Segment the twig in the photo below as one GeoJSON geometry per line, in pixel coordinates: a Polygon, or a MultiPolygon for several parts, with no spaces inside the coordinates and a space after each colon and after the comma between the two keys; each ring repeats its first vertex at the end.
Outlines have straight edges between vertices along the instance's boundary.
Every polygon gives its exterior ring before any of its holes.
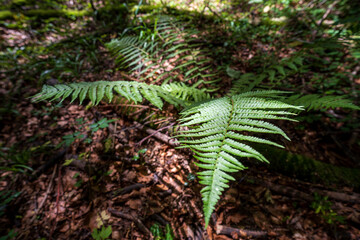
{"type": "Polygon", "coordinates": [[[319,27],[321,26],[324,21],[328,16],[331,12],[331,11],[334,7],[339,1],[334,1],[329,7],[326,11],[323,16],[317,23],[319,27]]]}
{"type": "Polygon", "coordinates": [[[177,140],[170,137],[157,131],[147,127],[137,122],[134,122],[134,126],[140,130],[142,130],[146,132],[152,136],[153,137],[157,138],[157,139],[162,141],[170,145],[171,146],[176,147],[180,145],[180,144],[177,140]]]}
{"type": "MultiPolygon", "coordinates": [[[[316,36],[320,29],[322,24],[323,24],[323,22],[328,16],[331,12],[333,8],[339,1],[334,1],[328,8],[320,20],[318,21],[313,20],[317,26],[317,29],[313,32],[312,37],[314,40],[316,36]]],[[[310,18],[310,15],[309,16],[310,18]]]]}
{"type": "Polygon", "coordinates": [[[48,169],[53,165],[57,163],[57,162],[61,160],[67,151],[67,147],[66,149],[61,150],[52,158],[43,165],[39,167],[36,171],[34,171],[31,177],[32,181],[33,180],[37,177],[42,173],[48,169]]]}
{"type": "Polygon", "coordinates": [[[120,75],[130,80],[139,82],[141,81],[137,79],[130,76],[123,72],[120,72],[120,75]]]}
{"type": "Polygon", "coordinates": [[[210,11],[211,12],[215,15],[220,19],[223,20],[222,18],[217,12],[213,11],[211,7],[210,6],[210,2],[208,1],[204,4],[206,4],[206,6],[210,11]]]}
{"type": "Polygon", "coordinates": [[[108,104],[104,105],[96,106],[102,108],[109,107],[120,106],[127,107],[131,107],[146,108],[150,108],[149,106],[143,105],[127,104],[108,104]]]}
{"type": "Polygon", "coordinates": [[[158,222],[162,225],[164,226],[170,223],[161,216],[157,214],[154,214],[150,217],[153,219],[158,222]]]}
{"type": "Polygon", "coordinates": [[[270,189],[271,190],[280,194],[295,198],[311,202],[314,200],[313,196],[309,194],[302,192],[293,188],[281,185],[279,185],[269,182],[265,182],[255,179],[255,183],[256,182],[259,184],[264,185],[270,189]]]}
{"type": "MultiPolygon", "coordinates": [[[[355,80],[354,80],[356,76],[360,70],[360,65],[357,65],[354,70],[350,75],[349,78],[351,86],[352,91],[352,95],[356,98],[358,97],[355,80]]],[[[349,141],[349,145],[351,146],[354,144],[355,144],[359,134],[355,131],[354,131],[349,141]]],[[[358,117],[357,111],[354,111],[352,114],[352,118],[355,122],[358,117]]],[[[360,163],[357,164],[360,165],[360,163]]]]}
{"type": "Polygon", "coordinates": [[[52,239],[52,236],[57,224],[57,219],[59,212],[59,208],[60,192],[61,176],[61,167],[62,166],[58,167],[58,183],[57,188],[56,205],[56,212],[55,221],[51,229],[49,239],[52,239]]]}
{"type": "Polygon", "coordinates": [[[115,196],[113,197],[120,195],[126,194],[131,192],[131,191],[140,189],[146,186],[146,185],[141,183],[138,183],[131,185],[111,192],[111,195],[115,196]]]}
{"type": "Polygon", "coordinates": [[[96,9],[93,1],[94,0],[90,0],[90,4],[92,9],[93,9],[94,12],[98,10],[96,9]]]}
{"type": "Polygon", "coordinates": [[[57,167],[57,165],[56,164],[52,174],[49,185],[46,192],[44,197],[40,204],[39,203],[39,207],[35,210],[35,213],[30,221],[30,224],[35,220],[37,215],[44,205],[52,188],[54,179],[56,173],[57,167]]]}
{"type": "Polygon", "coordinates": [[[159,132],[165,129],[167,129],[173,126],[175,123],[171,123],[170,125],[163,127],[155,131],[155,132],[144,138],[135,145],[141,146],[142,143],[148,139],[153,136],[157,133],[161,133],[159,132]]]}
{"type": "MultiPolygon", "coordinates": [[[[264,185],[273,191],[290,197],[296,198],[310,202],[314,201],[314,197],[310,194],[303,192],[293,188],[268,182],[264,182],[258,180],[254,180],[260,184],[264,185]]],[[[325,190],[321,190],[316,188],[310,188],[309,192],[312,193],[317,193],[324,196],[328,196],[331,199],[338,201],[352,203],[360,203],[360,195],[355,193],[351,195],[344,193],[325,190]]]]}
{"type": "Polygon", "coordinates": [[[111,208],[108,208],[108,212],[109,212],[113,215],[117,217],[123,218],[135,222],[135,223],[139,229],[140,230],[147,235],[150,236],[151,239],[153,239],[152,233],[149,230],[142,222],[140,219],[136,218],[133,216],[129,214],[126,214],[124,213],[111,208]]]}
{"type": "Polygon", "coordinates": [[[249,230],[234,228],[222,225],[217,225],[216,228],[216,234],[221,235],[227,235],[232,237],[235,235],[239,235],[237,236],[245,238],[247,237],[251,237],[256,238],[265,237],[267,236],[267,232],[263,231],[259,231],[249,230]]]}
{"type": "Polygon", "coordinates": [[[352,203],[359,203],[360,205],[360,194],[353,193],[350,195],[345,193],[330,191],[317,189],[315,188],[311,188],[310,191],[314,193],[318,193],[322,195],[327,196],[332,199],[338,201],[352,203]]]}

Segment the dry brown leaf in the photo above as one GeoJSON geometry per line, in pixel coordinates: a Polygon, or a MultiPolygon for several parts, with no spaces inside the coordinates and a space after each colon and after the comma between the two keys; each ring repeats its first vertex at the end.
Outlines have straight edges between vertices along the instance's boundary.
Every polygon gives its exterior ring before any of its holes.
{"type": "Polygon", "coordinates": [[[99,228],[98,227],[98,220],[97,222],[98,214],[94,211],[92,212],[91,212],[87,215],[85,220],[86,224],[91,230],[99,228]]]}
{"type": "Polygon", "coordinates": [[[253,211],[253,216],[254,220],[258,227],[262,228],[260,229],[265,229],[265,227],[268,222],[267,218],[266,217],[262,212],[258,211],[254,212],[253,211]]]}
{"type": "Polygon", "coordinates": [[[132,209],[137,210],[142,206],[142,201],[139,199],[132,199],[130,200],[129,200],[124,204],[127,205],[132,209]]]}
{"type": "Polygon", "coordinates": [[[239,213],[234,213],[236,214],[231,215],[226,218],[226,224],[228,225],[232,223],[235,224],[241,223],[240,222],[248,216],[244,215],[243,215],[239,213]]]}
{"type": "Polygon", "coordinates": [[[221,225],[223,221],[224,217],[224,213],[222,211],[216,221],[216,226],[219,225],[221,225]]]}
{"type": "Polygon", "coordinates": [[[129,182],[133,182],[135,179],[137,175],[138,174],[134,171],[125,170],[122,175],[123,175],[123,181],[129,182]]]}
{"type": "Polygon", "coordinates": [[[100,227],[105,223],[103,222],[107,220],[110,219],[110,214],[106,213],[108,212],[104,210],[100,213],[100,217],[99,215],[96,219],[98,227],[100,227]]]}

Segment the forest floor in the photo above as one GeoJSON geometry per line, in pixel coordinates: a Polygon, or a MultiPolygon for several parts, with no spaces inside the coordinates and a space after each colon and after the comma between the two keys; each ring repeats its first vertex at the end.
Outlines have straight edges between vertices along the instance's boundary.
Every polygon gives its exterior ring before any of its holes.
{"type": "MultiPolygon", "coordinates": [[[[201,187],[196,177],[197,167],[190,151],[175,148],[174,144],[168,142],[176,113],[169,107],[162,111],[153,109],[147,105],[135,105],[130,116],[125,116],[128,106],[102,103],[95,107],[81,106],[64,101],[61,105],[53,103],[33,103],[28,97],[36,94],[40,88],[35,84],[23,82],[20,71],[15,76],[1,75],[1,96],[12,101],[11,113],[7,112],[1,116],[0,141],[4,157],[17,160],[19,164],[12,169],[1,170],[0,189],[4,195],[0,218],[0,236],[8,234],[9,240],[12,233],[16,233],[15,239],[87,239],[96,238],[93,230],[111,226],[110,239],[151,239],[155,231],[165,232],[168,224],[175,239],[283,239],[360,239],[360,192],[349,186],[326,185],[301,181],[270,170],[266,164],[248,164],[249,168],[237,176],[238,181],[230,183],[230,188],[225,191],[215,210],[208,228],[204,230],[204,224],[200,191],[201,187]],[[149,111],[162,113],[166,118],[152,120],[143,118],[140,125],[137,116],[149,111]],[[18,86],[13,84],[20,84],[16,97],[8,95],[18,86]],[[160,131],[151,133],[151,126],[155,124],[160,131]],[[19,77],[22,82],[14,81],[13,77],[19,77]]],[[[354,163],[337,146],[314,127],[304,132],[288,133],[294,142],[287,144],[287,149],[327,162],[349,167],[354,163]],[[313,145],[314,141],[322,145],[313,145]]],[[[7,47],[30,45],[39,40],[22,30],[15,30],[0,27],[1,38],[6,42],[7,47]]],[[[96,80],[118,80],[124,78],[117,73],[101,70],[94,74],[87,65],[77,79],[96,80]]],[[[42,41],[58,41],[65,37],[49,33],[42,41]]],[[[104,60],[103,66],[114,64],[108,60],[104,60]]]]}

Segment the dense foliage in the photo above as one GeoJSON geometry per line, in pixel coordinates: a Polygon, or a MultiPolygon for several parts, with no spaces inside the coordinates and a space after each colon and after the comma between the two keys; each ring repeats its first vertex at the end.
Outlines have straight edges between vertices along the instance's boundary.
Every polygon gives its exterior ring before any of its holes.
{"type": "MultiPolygon", "coordinates": [[[[165,2],[161,1],[136,2],[96,1],[73,3],[66,1],[10,1],[0,8],[0,25],[9,28],[23,30],[34,28],[40,29],[31,33],[36,38],[51,39],[46,44],[16,47],[9,38],[7,43],[1,43],[0,63],[2,68],[0,73],[10,79],[10,84],[4,86],[7,92],[0,110],[11,117],[20,114],[14,110],[13,99],[19,96],[25,83],[43,89],[36,94],[26,93],[41,109],[41,101],[54,101],[60,104],[71,104],[78,99],[80,103],[94,108],[111,102],[115,105],[149,104],[178,117],[173,136],[181,143],[180,148],[190,148],[198,167],[206,170],[197,172],[200,184],[205,185],[200,192],[202,196],[205,227],[209,225],[211,216],[224,191],[235,178],[236,171],[248,169],[243,163],[252,158],[264,162],[271,163],[257,147],[270,145],[283,148],[275,134],[290,140],[285,132],[291,132],[293,127],[302,130],[313,126],[327,129],[335,127],[349,139],[349,146],[344,150],[349,157],[360,147],[356,133],[360,125],[357,119],[359,89],[360,29],[359,19],[360,9],[354,1],[309,1],[304,2],[287,0],[275,1],[252,0],[248,1],[215,1],[193,2],[188,6],[180,1],[165,2]],[[84,33],[77,31],[64,33],[61,29],[69,22],[77,20],[90,31],[84,33]],[[300,123],[287,129],[283,120],[300,123]],[[202,11],[191,11],[192,4],[198,4],[202,11]],[[57,39],[53,41],[50,32],[58,32],[57,39]],[[237,7],[244,10],[236,15],[237,7]]],[[[27,162],[8,151],[0,156],[5,165],[0,170],[18,172],[32,171],[27,162]]],[[[73,133],[55,148],[72,145],[76,140],[85,139],[83,135],[73,133]]],[[[5,201],[4,206],[18,196],[12,192],[5,201]]],[[[105,239],[111,234],[111,228],[103,228],[105,239]]],[[[92,233],[94,238],[102,239],[98,231],[92,233]]],[[[45,144],[32,152],[43,151],[45,144]]],[[[134,112],[126,110],[130,119],[134,112]]],[[[141,118],[148,119],[152,112],[141,118]]]]}

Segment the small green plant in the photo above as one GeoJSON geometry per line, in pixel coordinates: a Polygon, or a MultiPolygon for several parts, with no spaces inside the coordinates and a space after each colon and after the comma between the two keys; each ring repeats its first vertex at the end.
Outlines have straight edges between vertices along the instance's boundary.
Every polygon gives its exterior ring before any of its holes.
{"type": "Polygon", "coordinates": [[[16,233],[14,229],[13,229],[9,231],[7,235],[0,237],[0,240],[7,240],[14,239],[17,235],[17,231],[16,233]]]}
{"type": "Polygon", "coordinates": [[[108,120],[107,118],[104,118],[99,121],[95,123],[90,125],[89,127],[90,127],[92,133],[93,133],[99,130],[99,129],[103,129],[108,127],[110,125],[108,124],[117,120],[115,119],[108,120]]]}
{"type": "Polygon", "coordinates": [[[100,129],[103,129],[108,127],[110,123],[116,121],[115,119],[108,120],[107,118],[104,118],[99,121],[94,123],[87,126],[84,119],[80,118],[75,120],[77,125],[80,130],[84,129],[86,129],[81,132],[77,131],[71,134],[66,135],[62,137],[63,141],[57,146],[58,148],[64,145],[68,147],[72,144],[77,140],[82,140],[86,143],[91,143],[92,139],[90,137],[86,137],[94,133],[100,129]],[[90,133],[91,134],[87,134],[89,129],[90,133]]]}
{"type": "Polygon", "coordinates": [[[5,209],[10,202],[16,198],[22,193],[20,192],[10,191],[6,190],[2,190],[1,192],[0,190],[0,217],[4,215],[4,213],[5,209]]]}
{"type": "Polygon", "coordinates": [[[158,223],[156,223],[151,226],[150,230],[154,238],[154,240],[173,240],[174,238],[172,229],[170,225],[168,224],[166,224],[165,229],[165,234],[158,223]]]}
{"type": "Polygon", "coordinates": [[[103,225],[101,229],[94,229],[92,233],[91,234],[94,240],[103,240],[108,239],[108,238],[112,233],[112,227],[110,226],[106,227],[106,229],[103,225]]]}
{"type": "Polygon", "coordinates": [[[338,222],[341,223],[345,223],[345,218],[342,216],[337,215],[337,213],[333,211],[331,207],[333,203],[332,202],[328,200],[328,196],[322,196],[316,193],[314,195],[314,200],[311,205],[311,206],[315,211],[315,213],[320,215],[328,224],[334,224],[338,222]]]}
{"type": "MultiPolygon", "coordinates": [[[[73,143],[78,139],[82,139],[85,138],[85,135],[80,133],[81,132],[74,132],[76,133],[69,134],[62,137],[63,141],[59,144],[62,145],[63,145],[63,144],[68,147],[69,146],[73,143]]],[[[88,141],[89,143],[92,141],[88,141]]]]}
{"type": "MultiPolygon", "coordinates": [[[[25,149],[21,149],[19,144],[16,144],[10,147],[0,147],[0,170],[7,171],[15,172],[26,173],[33,171],[33,169],[28,166],[31,159],[38,154],[43,153],[49,148],[50,142],[43,143],[44,144],[30,148],[25,149]]],[[[27,141],[30,142],[30,140],[27,141]]]]}
{"type": "Polygon", "coordinates": [[[146,148],[140,150],[133,156],[133,160],[136,161],[140,159],[141,155],[145,154],[147,150],[146,148]]]}
{"type": "Polygon", "coordinates": [[[80,176],[80,172],[79,174],[78,172],[74,174],[73,179],[75,179],[78,181],[73,185],[78,188],[79,187],[82,185],[83,181],[80,176]]]}

